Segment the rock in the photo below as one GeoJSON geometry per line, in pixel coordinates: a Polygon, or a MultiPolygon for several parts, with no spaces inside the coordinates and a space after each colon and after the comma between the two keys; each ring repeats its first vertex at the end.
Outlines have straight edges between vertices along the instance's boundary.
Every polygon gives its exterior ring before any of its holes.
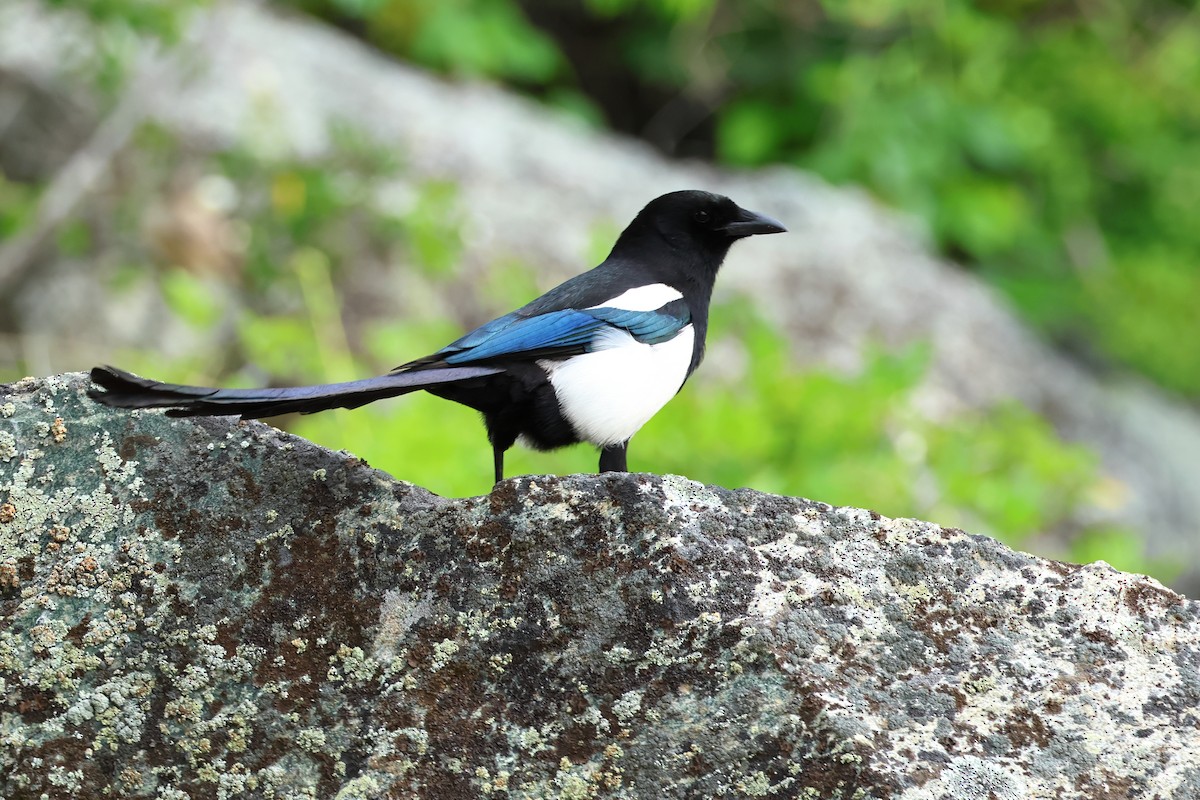
{"type": "Polygon", "coordinates": [[[1200,790],[1200,606],[1143,577],[1038,559],[957,530],[799,499],[704,486],[673,475],[529,476],[501,482],[488,496],[449,501],[259,423],[111,411],[85,398],[86,377],[70,375],[0,387],[0,789],[2,797],[641,798],[777,797],[974,799],[1195,797],[1200,790]]]}

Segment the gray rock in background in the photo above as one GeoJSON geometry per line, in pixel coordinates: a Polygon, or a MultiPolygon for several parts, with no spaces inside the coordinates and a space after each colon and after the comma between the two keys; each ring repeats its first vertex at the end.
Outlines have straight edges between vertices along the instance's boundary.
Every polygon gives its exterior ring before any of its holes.
{"type": "Polygon", "coordinates": [[[0,387],[0,797],[50,797],[627,798],[789,797],[1002,800],[1196,797],[1200,784],[1200,607],[1145,577],[1037,559],[961,531],[793,498],[707,487],[675,476],[623,475],[519,478],[499,483],[488,496],[449,501],[262,424],[114,411],[85,398],[86,377],[70,375],[0,387]]]}
{"type": "MultiPolygon", "coordinates": [[[[1099,450],[1106,471],[1129,490],[1108,497],[1115,508],[1100,510],[1144,533],[1152,557],[1176,556],[1183,563],[1200,565],[1200,422],[1194,410],[1136,382],[1102,382],[1040,343],[989,288],[931,255],[918,232],[859,192],[831,187],[791,168],[737,174],[700,164],[665,161],[641,144],[597,132],[492,86],[444,81],[386,58],[329,28],[238,2],[220,6],[203,38],[208,69],[153,94],[146,113],[181,134],[222,147],[234,143],[317,155],[330,147],[330,124],[344,121],[397,149],[410,169],[405,179],[450,178],[459,183],[467,237],[465,270],[480,269],[512,256],[542,271],[544,288],[578,270],[598,220],[621,226],[652,196],[683,187],[709,187],[786,221],[794,233],[734,249],[717,288],[721,296],[744,295],[790,335],[797,364],[825,363],[853,371],[873,342],[896,347],[914,341],[931,342],[934,364],[919,401],[923,412],[938,418],[1012,397],[1048,417],[1062,434],[1099,450]],[[274,121],[268,136],[261,134],[265,108],[274,121]]],[[[65,80],[60,67],[82,43],[71,38],[64,17],[47,17],[30,2],[12,2],[0,11],[0,66],[36,76],[40,85],[65,80]]],[[[117,330],[135,314],[90,308],[95,289],[82,287],[73,306],[60,293],[48,304],[45,291],[33,291],[27,301],[44,330],[84,324],[94,331],[117,330]]],[[[736,362],[736,344],[715,342],[706,373],[736,362]]],[[[378,286],[401,314],[412,310],[399,288],[378,286]]],[[[1200,573],[1193,569],[1178,585],[1192,592],[1200,590],[1200,573]]],[[[413,193],[401,183],[387,201],[403,204],[413,193]]],[[[485,299],[467,302],[454,302],[493,313],[485,299]]]]}

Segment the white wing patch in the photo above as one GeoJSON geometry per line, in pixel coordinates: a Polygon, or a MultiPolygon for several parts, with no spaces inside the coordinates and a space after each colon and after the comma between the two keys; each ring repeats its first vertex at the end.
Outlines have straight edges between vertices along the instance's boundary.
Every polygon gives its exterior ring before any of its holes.
{"type": "MultiPolygon", "coordinates": [[[[678,392],[686,378],[695,343],[694,327],[688,324],[672,340],[652,345],[639,342],[626,331],[615,329],[602,333],[594,351],[559,361],[544,360],[539,363],[548,373],[563,413],[582,439],[602,447],[627,441],[678,392]]],[[[658,284],[629,291],[604,306],[641,310],[653,310],[682,295],[665,285],[658,284]],[[653,299],[654,305],[632,307],[616,303],[631,296],[628,302],[648,303],[653,299]],[[659,291],[654,299],[647,290],[659,291]]]]}
{"type": "Polygon", "coordinates": [[[682,293],[666,284],[658,283],[633,288],[610,300],[596,305],[589,308],[615,308],[631,311],[655,311],[670,302],[682,298],[682,293]]]}

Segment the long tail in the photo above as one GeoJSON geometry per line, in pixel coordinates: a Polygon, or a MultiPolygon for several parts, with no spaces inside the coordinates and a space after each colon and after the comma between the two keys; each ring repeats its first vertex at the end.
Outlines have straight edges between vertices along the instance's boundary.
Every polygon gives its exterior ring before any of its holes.
{"type": "Polygon", "coordinates": [[[397,372],[358,381],[293,388],[225,389],[168,384],[146,379],[110,366],[92,368],[90,376],[94,385],[87,392],[92,399],[109,406],[124,408],[166,408],[169,416],[239,415],[242,419],[255,419],[293,412],[310,413],[335,408],[355,408],[374,401],[444,384],[468,382],[499,373],[500,369],[489,367],[455,367],[397,372]]]}

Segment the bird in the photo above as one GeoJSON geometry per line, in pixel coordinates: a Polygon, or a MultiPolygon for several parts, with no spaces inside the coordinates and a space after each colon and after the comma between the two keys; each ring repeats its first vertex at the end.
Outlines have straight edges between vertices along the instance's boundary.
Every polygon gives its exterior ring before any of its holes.
{"type": "Polygon", "coordinates": [[[355,381],[291,388],[227,389],[170,384],[147,379],[108,365],[91,369],[89,396],[107,406],[129,409],[165,408],[168,416],[236,416],[253,420],[292,412],[311,413],[334,408],[356,408],[377,400],[421,390],[480,411],[492,449],[495,482],[503,481],[505,452],[518,442],[542,451],[587,442],[599,448],[598,472],[628,472],[628,446],[632,436],[680,390],[704,357],[711,299],[717,274],[732,244],[749,236],[787,232],[783,224],[771,217],[742,208],[726,196],[698,190],[670,191],[648,203],[622,232],[601,264],[569,279],[521,307],[476,328],[436,352],[408,362],[383,375],[355,381]]]}

